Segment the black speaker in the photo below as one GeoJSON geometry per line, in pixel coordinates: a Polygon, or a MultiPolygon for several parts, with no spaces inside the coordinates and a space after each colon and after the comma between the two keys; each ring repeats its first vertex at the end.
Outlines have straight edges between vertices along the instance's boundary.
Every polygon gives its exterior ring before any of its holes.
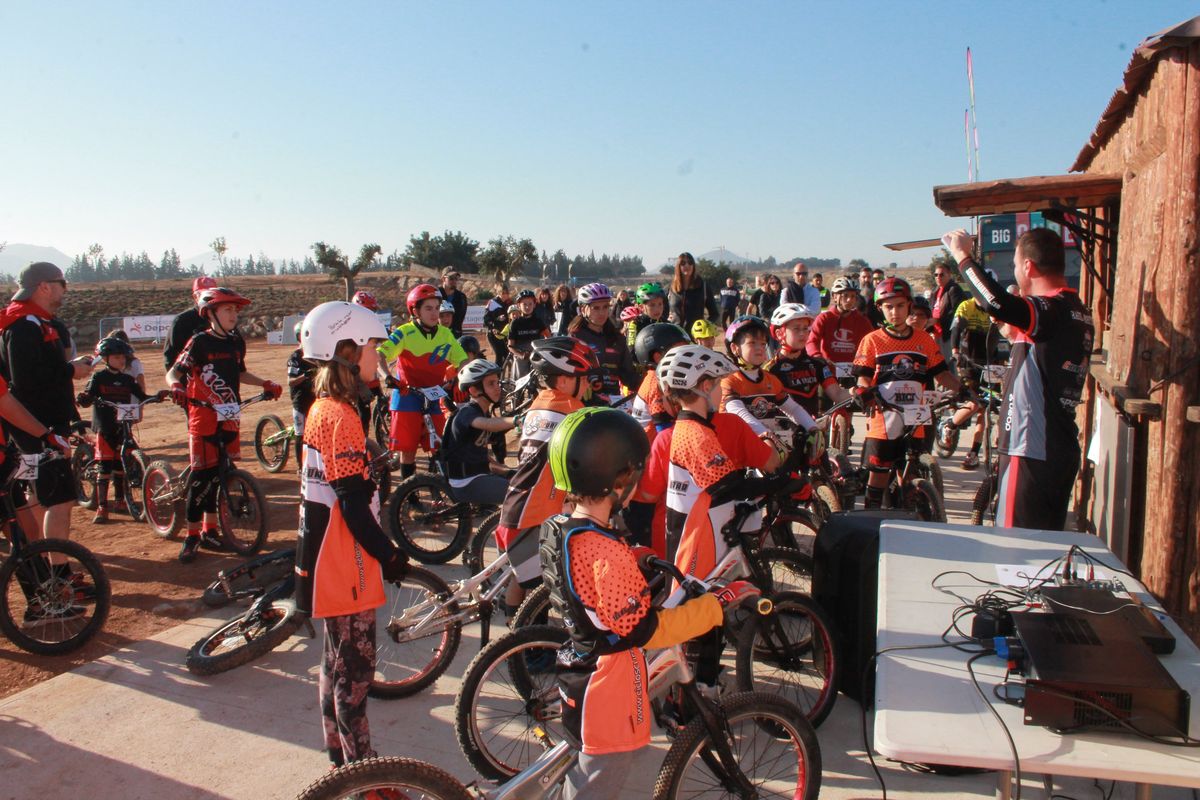
{"type": "Polygon", "coordinates": [[[873,700],[874,667],[872,663],[869,678],[865,673],[876,648],[879,541],[879,525],[886,520],[917,520],[915,513],[901,510],[867,510],[833,513],[819,531],[814,544],[812,595],[833,622],[841,656],[837,689],[846,695],[863,703],[864,680],[867,688],[866,704],[873,700]]]}

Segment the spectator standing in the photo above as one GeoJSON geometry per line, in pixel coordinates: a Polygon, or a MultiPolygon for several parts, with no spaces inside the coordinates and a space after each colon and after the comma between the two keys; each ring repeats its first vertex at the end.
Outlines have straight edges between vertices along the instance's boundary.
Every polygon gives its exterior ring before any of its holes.
{"type": "Polygon", "coordinates": [[[754,307],[753,315],[765,320],[769,319],[775,310],[781,303],[782,285],[780,278],[772,274],[767,274],[764,279],[764,290],[754,307]]]}
{"type": "Polygon", "coordinates": [[[802,262],[797,262],[793,268],[792,274],[793,278],[787,284],[783,291],[781,302],[801,304],[811,309],[821,307],[820,291],[807,282],[809,273],[807,266],[802,262]]]}
{"type": "MultiPolygon", "coordinates": [[[[80,356],[71,361],[72,343],[67,327],[56,317],[67,291],[67,282],[61,269],[50,262],[36,262],[25,268],[19,276],[20,288],[4,312],[4,329],[0,337],[0,372],[14,398],[31,411],[35,419],[54,433],[65,434],[78,419],[73,382],[89,376],[92,371],[91,356],[80,356]]],[[[31,539],[46,537],[69,539],[71,514],[77,498],[69,460],[57,460],[41,466],[34,484],[34,498],[20,510],[21,523],[31,539]]],[[[43,451],[43,441],[21,429],[11,429],[12,438],[23,452],[33,454],[43,451]]]]}
{"type": "Polygon", "coordinates": [[[944,264],[936,267],[934,275],[937,283],[937,288],[931,301],[934,336],[943,354],[943,359],[950,363],[951,347],[951,328],[956,310],[966,297],[964,292],[954,279],[950,268],[944,264]]]}
{"type": "Polygon", "coordinates": [[[565,335],[569,325],[578,314],[578,308],[572,288],[566,284],[560,284],[555,289],[553,301],[553,308],[558,320],[552,327],[555,334],[560,336],[565,335]]]}
{"type": "Polygon", "coordinates": [[[999,452],[997,526],[1063,530],[1081,456],[1075,414],[1087,373],[1094,334],[1092,314],[1066,282],[1064,250],[1060,234],[1045,228],[1033,228],[1019,236],[1013,256],[1014,274],[1021,297],[1007,293],[972,257],[973,238],[961,228],[942,237],[979,306],[998,322],[1007,324],[1012,338],[1009,372],[1003,383],[999,452]]]}
{"type": "Polygon", "coordinates": [[[821,309],[828,308],[831,300],[831,295],[829,290],[823,285],[823,275],[820,273],[816,273],[811,276],[812,285],[819,291],[821,299],[821,309]]]}
{"type": "Polygon", "coordinates": [[[508,356],[508,345],[504,331],[509,322],[508,309],[514,302],[511,289],[507,284],[497,283],[494,288],[495,293],[485,306],[484,323],[487,338],[492,350],[495,362],[502,365],[508,356]]]}
{"type": "Polygon", "coordinates": [[[549,287],[542,286],[538,291],[536,297],[535,316],[539,317],[547,328],[552,330],[555,322],[555,317],[554,304],[549,287]]]}
{"type": "Polygon", "coordinates": [[[447,268],[443,271],[440,289],[443,300],[448,301],[455,307],[454,315],[450,327],[454,337],[456,338],[462,335],[462,328],[466,314],[468,302],[464,293],[457,289],[457,285],[461,276],[459,272],[453,268],[447,268]]]}
{"type": "Polygon", "coordinates": [[[765,274],[756,274],[754,279],[755,283],[755,289],[749,296],[745,298],[745,306],[739,310],[740,314],[757,315],[757,307],[763,293],[765,284],[765,274]]]}
{"type": "Polygon", "coordinates": [[[208,322],[201,315],[198,309],[200,296],[205,290],[218,287],[216,280],[206,275],[202,275],[194,279],[192,286],[193,306],[175,317],[169,330],[163,349],[164,371],[169,371],[173,366],[179,354],[192,336],[208,328],[208,322]]]}
{"type": "Polygon", "coordinates": [[[741,298],[741,292],[736,286],[733,277],[726,278],[725,286],[720,291],[721,327],[728,327],[729,323],[737,316],[739,302],[741,298]]]}
{"type": "Polygon", "coordinates": [[[612,315],[616,324],[620,327],[621,321],[621,315],[625,309],[635,305],[635,301],[630,295],[629,289],[620,289],[617,294],[616,301],[613,305],[612,315]]]}
{"type": "Polygon", "coordinates": [[[669,299],[669,320],[689,331],[694,322],[707,316],[713,322],[718,321],[719,315],[715,297],[704,280],[698,273],[695,260],[691,253],[685,252],[677,256],[669,299]]]}

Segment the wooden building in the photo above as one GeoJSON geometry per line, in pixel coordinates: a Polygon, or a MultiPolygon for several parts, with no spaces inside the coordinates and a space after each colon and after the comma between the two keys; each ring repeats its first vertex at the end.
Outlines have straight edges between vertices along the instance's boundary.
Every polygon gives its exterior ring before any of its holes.
{"type": "Polygon", "coordinates": [[[1074,231],[1085,263],[1079,291],[1094,314],[1097,345],[1078,418],[1085,460],[1076,488],[1075,512],[1081,526],[1102,536],[1191,634],[1200,641],[1200,228],[1200,21],[1200,16],[1145,39],[1135,50],[1121,84],[1070,170],[1079,174],[935,187],[935,202],[951,217],[1037,210],[1074,231]]]}

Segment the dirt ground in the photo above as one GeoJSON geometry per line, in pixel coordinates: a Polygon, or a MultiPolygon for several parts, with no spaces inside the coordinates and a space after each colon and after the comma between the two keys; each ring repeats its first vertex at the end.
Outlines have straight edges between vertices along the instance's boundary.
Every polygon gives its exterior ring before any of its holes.
{"type": "MultiPolygon", "coordinates": [[[[40,656],[21,651],[0,635],[0,698],[178,624],[203,608],[199,597],[218,570],[239,561],[236,555],[204,551],[192,564],[182,565],[176,559],[182,540],[159,538],[146,523],[135,523],[126,516],[113,514],[108,525],[92,525],[92,512],[79,507],[73,510],[71,538],[90,548],[102,562],[112,583],[112,610],[103,630],[92,642],[72,655],[58,657],[40,656]]],[[[278,402],[263,402],[247,407],[242,420],[241,465],[257,478],[269,503],[269,538],[265,550],[293,544],[297,522],[298,480],[291,465],[276,476],[264,471],[253,456],[253,433],[259,417],[274,413],[290,425],[291,408],[286,391],[278,402]]],[[[135,433],[149,460],[164,458],[179,470],[187,463],[184,412],[170,403],[147,406],[144,420],[135,433]]],[[[247,366],[250,372],[286,385],[286,360],[292,348],[248,342],[247,366]]],[[[161,354],[157,345],[135,343],[146,373],[147,390],[153,391],[164,386],[161,354]]]]}

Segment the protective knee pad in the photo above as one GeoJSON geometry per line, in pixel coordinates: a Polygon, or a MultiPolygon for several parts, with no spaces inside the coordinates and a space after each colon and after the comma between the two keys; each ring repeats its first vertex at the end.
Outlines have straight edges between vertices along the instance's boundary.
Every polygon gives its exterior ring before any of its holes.
{"type": "Polygon", "coordinates": [[[204,512],[214,513],[217,509],[217,481],[218,471],[216,467],[193,470],[188,488],[187,501],[187,522],[192,523],[198,523],[202,520],[202,516],[204,512]]]}

